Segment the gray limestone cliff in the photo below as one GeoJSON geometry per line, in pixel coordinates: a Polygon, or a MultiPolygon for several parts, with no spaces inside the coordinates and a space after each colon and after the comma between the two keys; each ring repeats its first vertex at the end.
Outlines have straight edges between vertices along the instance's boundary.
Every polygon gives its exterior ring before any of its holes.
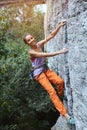
{"type": "Polygon", "coordinates": [[[63,48],[63,47],[67,47],[69,50],[68,54],[56,56],[48,59],[48,65],[57,72],[58,72],[61,77],[65,80],[65,93],[68,99],[67,105],[68,111],[70,114],[70,115],[74,116],[76,123],[76,130],[87,130],[87,0],[46,0],[47,8],[47,12],[45,22],[45,35],[47,36],[55,29],[58,24],[62,19],[66,19],[67,21],[67,28],[65,27],[61,28],[59,32],[45,47],[48,52],[56,51],[63,48]]]}

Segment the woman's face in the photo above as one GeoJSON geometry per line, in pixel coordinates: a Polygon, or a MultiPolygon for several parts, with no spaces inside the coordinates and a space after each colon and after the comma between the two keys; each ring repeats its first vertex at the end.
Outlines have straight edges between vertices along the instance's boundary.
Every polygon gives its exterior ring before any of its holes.
{"type": "Polygon", "coordinates": [[[36,42],[33,36],[29,34],[30,35],[27,35],[25,39],[26,39],[27,44],[31,46],[36,44],[36,42]]]}

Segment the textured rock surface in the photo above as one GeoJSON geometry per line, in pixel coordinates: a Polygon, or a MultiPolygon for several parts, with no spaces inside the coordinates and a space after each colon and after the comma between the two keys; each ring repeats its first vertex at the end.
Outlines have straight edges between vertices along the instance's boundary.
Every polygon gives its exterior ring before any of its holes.
{"type": "MultiPolygon", "coordinates": [[[[72,130],[70,125],[68,124],[66,119],[62,116],[60,114],[60,116],[55,124],[51,129],[52,130],[72,130]]],[[[63,102],[67,109],[66,101],[63,101],[63,102]]]]}
{"type": "Polygon", "coordinates": [[[62,55],[57,56],[48,59],[48,65],[57,72],[58,72],[61,77],[64,78],[65,82],[66,94],[68,98],[68,110],[71,115],[73,114],[76,121],[76,130],[87,130],[87,85],[87,0],[68,0],[68,4],[66,6],[66,0],[46,0],[48,9],[47,12],[47,25],[46,36],[55,29],[58,24],[63,18],[66,19],[67,19],[67,40],[66,42],[65,35],[65,27],[61,29],[54,39],[51,40],[46,47],[48,52],[56,51],[57,50],[61,49],[66,46],[69,50],[68,54],[66,56],[62,55]],[[68,10],[67,8],[68,6],[68,10]]]}
{"type": "Polygon", "coordinates": [[[70,130],[68,125],[66,119],[61,116],[60,116],[56,123],[54,127],[53,126],[51,130],[70,130]]]}

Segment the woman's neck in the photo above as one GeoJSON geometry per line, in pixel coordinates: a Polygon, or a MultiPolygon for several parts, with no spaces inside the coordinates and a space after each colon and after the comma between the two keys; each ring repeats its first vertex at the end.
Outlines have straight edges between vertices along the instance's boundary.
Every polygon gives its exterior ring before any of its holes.
{"type": "Polygon", "coordinates": [[[33,45],[35,46],[30,46],[30,48],[34,50],[37,49],[37,45],[33,45]]]}

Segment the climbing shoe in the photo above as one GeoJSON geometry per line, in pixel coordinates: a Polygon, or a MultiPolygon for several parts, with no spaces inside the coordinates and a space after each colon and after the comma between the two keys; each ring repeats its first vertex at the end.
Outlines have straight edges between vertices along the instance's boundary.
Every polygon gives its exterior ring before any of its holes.
{"type": "Polygon", "coordinates": [[[75,121],[74,118],[70,117],[71,118],[67,119],[67,123],[72,124],[70,125],[75,125],[75,121]]]}

